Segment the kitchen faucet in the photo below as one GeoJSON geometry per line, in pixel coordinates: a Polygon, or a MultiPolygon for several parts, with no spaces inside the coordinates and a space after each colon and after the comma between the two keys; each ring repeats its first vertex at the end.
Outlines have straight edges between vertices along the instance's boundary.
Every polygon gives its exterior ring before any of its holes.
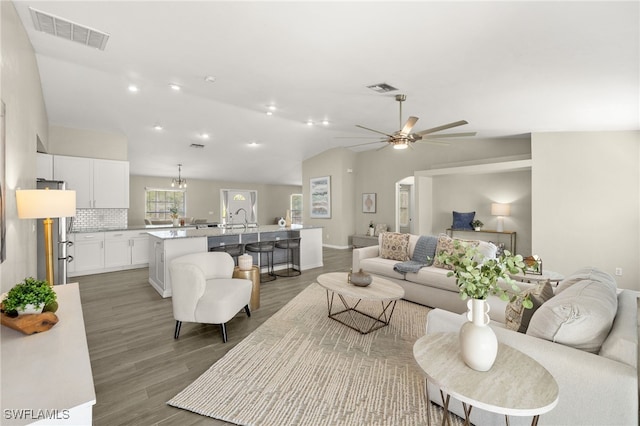
{"type": "Polygon", "coordinates": [[[243,208],[239,208],[235,213],[235,215],[239,215],[237,214],[241,211],[245,212],[244,213],[244,226],[246,232],[248,228],[247,211],[243,208]]]}

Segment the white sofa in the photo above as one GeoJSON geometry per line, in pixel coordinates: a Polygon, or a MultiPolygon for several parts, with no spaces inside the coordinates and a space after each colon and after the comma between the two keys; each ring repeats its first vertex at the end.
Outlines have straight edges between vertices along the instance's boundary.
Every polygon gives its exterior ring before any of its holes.
{"type": "MultiPolygon", "coordinates": [[[[459,290],[454,277],[447,277],[448,270],[432,266],[424,267],[416,273],[411,272],[404,274],[394,271],[394,265],[400,261],[382,258],[380,254],[380,245],[353,249],[352,269],[355,273],[361,269],[365,272],[386,278],[400,285],[405,291],[404,299],[431,307],[435,307],[458,313],[466,312],[466,302],[459,297],[459,290]]],[[[419,235],[409,234],[408,256],[412,258],[419,235]]],[[[379,237],[381,244],[382,233],[379,237]]]]}

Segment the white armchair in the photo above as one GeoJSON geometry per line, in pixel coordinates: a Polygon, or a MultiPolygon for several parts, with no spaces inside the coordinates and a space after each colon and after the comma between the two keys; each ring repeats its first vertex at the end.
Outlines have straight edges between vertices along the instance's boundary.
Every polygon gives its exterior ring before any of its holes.
{"type": "Polygon", "coordinates": [[[251,280],[232,278],[234,267],[234,261],[229,254],[222,252],[203,252],[186,255],[175,259],[170,263],[170,271],[172,282],[172,300],[174,317],[176,321],[174,339],[178,339],[182,322],[190,322],[220,324],[223,342],[227,342],[227,335],[225,323],[230,321],[243,307],[250,318],[249,302],[251,297],[252,285],[251,280]]]}

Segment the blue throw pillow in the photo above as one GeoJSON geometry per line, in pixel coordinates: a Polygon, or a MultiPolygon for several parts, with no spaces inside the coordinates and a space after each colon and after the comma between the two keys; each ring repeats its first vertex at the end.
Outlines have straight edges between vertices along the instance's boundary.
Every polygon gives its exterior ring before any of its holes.
{"type": "Polygon", "coordinates": [[[456,229],[475,230],[471,224],[473,221],[475,216],[475,212],[468,212],[464,213],[453,211],[453,224],[451,228],[456,229]]]}

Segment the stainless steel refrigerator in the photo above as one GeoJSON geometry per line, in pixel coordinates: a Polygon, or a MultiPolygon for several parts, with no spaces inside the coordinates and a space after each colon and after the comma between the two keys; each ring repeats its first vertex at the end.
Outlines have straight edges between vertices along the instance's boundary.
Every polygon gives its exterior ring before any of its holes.
{"type": "MultiPolygon", "coordinates": [[[[55,284],[67,284],[67,265],[74,259],[68,253],[68,248],[72,243],[68,241],[68,237],[72,224],[73,218],[52,218],[53,222],[52,229],[54,268],[53,275],[55,284]]],[[[37,267],[38,275],[38,279],[45,280],[46,276],[45,251],[44,242],[44,228],[42,220],[37,220],[37,254],[38,263],[37,267]]],[[[37,179],[37,189],[45,189],[45,188],[62,190],[66,189],[66,185],[64,181],[53,181],[37,179]]]]}

